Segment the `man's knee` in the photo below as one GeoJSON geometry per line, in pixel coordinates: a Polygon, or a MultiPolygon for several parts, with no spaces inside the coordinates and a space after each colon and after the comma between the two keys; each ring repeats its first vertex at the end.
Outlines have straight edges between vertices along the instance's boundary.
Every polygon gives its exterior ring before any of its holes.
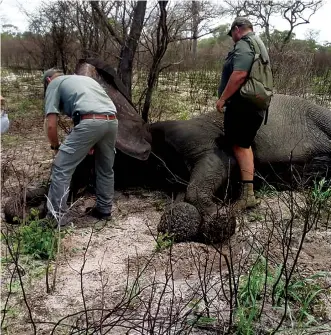
{"type": "Polygon", "coordinates": [[[242,147],[238,145],[234,145],[233,148],[234,153],[236,157],[244,158],[251,157],[253,154],[251,148],[252,147],[242,147]]]}

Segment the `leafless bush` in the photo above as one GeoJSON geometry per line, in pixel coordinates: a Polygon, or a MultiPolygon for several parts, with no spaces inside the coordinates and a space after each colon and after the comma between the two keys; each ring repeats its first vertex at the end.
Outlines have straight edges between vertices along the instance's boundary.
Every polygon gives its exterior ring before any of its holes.
{"type": "MultiPolygon", "coordinates": [[[[172,244],[169,249],[159,252],[154,252],[145,258],[127,259],[127,270],[125,282],[119,291],[112,290],[100,266],[100,287],[92,302],[85,292],[88,283],[85,278],[85,265],[91,251],[92,242],[97,229],[93,226],[84,245],[81,268],[75,271],[79,274],[82,304],[73,311],[56,320],[42,320],[36,315],[28,293],[24,297],[25,305],[29,312],[32,328],[31,333],[38,334],[38,329],[46,327],[53,334],[64,332],[70,334],[119,334],[128,332],[134,334],[168,334],[183,333],[214,334],[239,333],[240,327],[263,333],[268,329],[274,333],[281,327],[285,329],[295,326],[306,327],[309,334],[309,323],[294,316],[300,308],[299,301],[293,302],[293,283],[303,282],[307,273],[300,259],[306,238],[315,231],[327,231],[329,219],[324,216],[328,199],[323,198],[323,189],[308,190],[303,182],[304,188],[300,192],[292,190],[280,193],[270,199],[265,199],[261,209],[253,215],[260,216],[252,221],[246,216],[238,216],[238,232],[228,241],[220,245],[188,245],[178,253],[177,246],[172,244]],[[256,308],[251,322],[239,323],[240,313],[249,313],[249,307],[245,308],[246,294],[254,295],[252,302],[256,308]],[[182,265],[185,258],[189,275],[181,279],[176,276],[182,265]],[[257,296],[255,289],[256,281],[259,287],[257,296]],[[278,305],[278,313],[273,309],[278,305]]],[[[19,276],[21,269],[19,254],[15,256],[8,237],[8,232],[3,232],[16,275],[19,276]]],[[[22,292],[26,292],[25,284],[21,279],[20,283],[22,292]]],[[[10,288],[13,282],[13,272],[8,279],[10,288]]],[[[317,299],[323,292],[324,288],[319,292],[315,291],[317,299]]],[[[7,316],[4,312],[3,322],[7,316]]]]}
{"type": "Polygon", "coordinates": [[[299,53],[291,50],[280,53],[276,51],[270,55],[273,61],[274,77],[274,83],[278,93],[302,96],[305,97],[311,90],[314,73],[313,70],[313,62],[314,58],[313,55],[306,52],[299,53]]]}
{"type": "MultiPolygon", "coordinates": [[[[306,240],[316,232],[329,233],[329,221],[330,213],[321,188],[313,194],[303,181],[298,191],[290,190],[265,199],[260,210],[238,218],[238,231],[228,242],[221,245],[187,245],[178,252],[176,244],[161,253],[154,252],[143,260],[128,259],[124,283],[119,291],[114,292],[108,283],[109,279],[100,269],[100,286],[93,297],[87,296],[86,289],[89,284],[85,277],[86,260],[96,231],[95,227],[90,231],[83,255],[79,275],[82,302],[71,312],[65,311],[64,315],[57,319],[42,320],[37,314],[37,308],[22,274],[22,258],[14,247],[10,239],[12,231],[4,229],[3,233],[9,265],[8,287],[3,314],[2,323],[7,320],[15,280],[18,280],[28,318],[26,322],[32,327],[25,331],[36,335],[43,326],[52,333],[87,334],[127,333],[134,334],[188,334],[193,333],[208,334],[238,333],[239,311],[251,311],[243,302],[243,287],[246,283],[248,293],[252,292],[252,284],[256,279],[252,270],[261,265],[259,275],[261,287],[259,296],[255,298],[256,308],[253,321],[250,325],[255,333],[264,333],[267,327],[275,332],[278,328],[309,327],[304,318],[298,321],[295,317],[300,303],[294,304],[291,294],[292,285],[311,273],[301,259],[306,240]],[[178,278],[183,259],[190,261],[190,276],[178,278]],[[268,277],[271,272],[275,280],[271,286],[268,277]],[[280,288],[282,296],[278,297],[280,288]]],[[[52,158],[42,132],[42,123],[37,121],[36,133],[25,132],[24,122],[18,120],[15,128],[2,138],[2,187],[3,197],[9,194],[18,187],[21,196],[31,183],[49,177],[49,169],[52,158]]],[[[159,77],[158,88],[168,101],[171,94],[181,94],[186,103],[181,112],[196,112],[198,106],[204,107],[213,101],[213,86],[217,87],[218,71],[202,70],[198,71],[166,71],[159,77]]],[[[292,93],[302,95],[310,92],[304,80],[311,81],[312,74],[302,70],[312,67],[310,57],[299,62],[297,69],[280,70],[277,84],[292,93]],[[284,81],[289,72],[293,77],[290,84],[284,81]]],[[[296,61],[296,55],[286,53],[281,60],[290,63],[296,61]]],[[[13,91],[12,100],[18,99],[19,94],[13,91]]],[[[321,291],[315,290],[316,298],[326,291],[321,291]]],[[[321,323],[329,320],[321,313],[321,323]]],[[[145,73],[137,73],[138,80],[145,73]]]]}

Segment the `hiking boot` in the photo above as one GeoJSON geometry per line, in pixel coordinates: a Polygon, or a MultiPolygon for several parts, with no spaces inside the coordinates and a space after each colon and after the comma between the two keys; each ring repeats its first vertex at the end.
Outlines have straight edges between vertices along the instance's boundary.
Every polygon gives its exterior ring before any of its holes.
{"type": "Polygon", "coordinates": [[[46,217],[40,220],[40,224],[42,228],[46,230],[49,229],[55,229],[57,226],[58,225],[56,220],[53,216],[49,215],[46,215],[46,217]]]}
{"type": "Polygon", "coordinates": [[[88,207],[85,212],[89,215],[97,219],[102,220],[110,220],[111,218],[111,213],[105,213],[101,212],[95,207],[88,207]]]}
{"type": "Polygon", "coordinates": [[[253,182],[246,182],[248,183],[243,183],[242,186],[241,194],[239,198],[234,204],[232,208],[233,212],[238,212],[242,211],[246,209],[252,208],[260,204],[261,201],[255,197],[253,187],[253,182]]]}
{"type": "Polygon", "coordinates": [[[43,219],[45,226],[56,228],[57,228],[60,222],[60,227],[64,227],[73,223],[73,219],[72,216],[67,213],[68,214],[63,215],[60,221],[53,216],[52,214],[48,213],[47,214],[45,218],[46,219],[43,219]]]}

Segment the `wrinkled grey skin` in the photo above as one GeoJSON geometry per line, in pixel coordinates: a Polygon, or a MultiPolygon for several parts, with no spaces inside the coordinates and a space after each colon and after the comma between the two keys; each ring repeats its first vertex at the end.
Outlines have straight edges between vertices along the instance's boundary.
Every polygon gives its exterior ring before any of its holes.
{"type": "MultiPolygon", "coordinates": [[[[221,213],[221,217],[209,220],[218,211],[213,198],[218,193],[223,200],[229,184],[229,178],[233,180],[240,177],[236,162],[233,158],[230,150],[226,149],[223,130],[223,114],[216,112],[186,121],[172,121],[158,122],[149,126],[153,141],[151,150],[168,163],[175,173],[188,176],[189,180],[185,196],[185,201],[195,206],[202,216],[201,234],[206,232],[206,228],[211,222],[215,227],[215,219],[219,224],[219,228],[231,226],[230,234],[234,232],[233,223],[225,213],[221,213]]],[[[325,174],[331,167],[331,111],[301,98],[277,94],[272,98],[267,125],[261,126],[252,146],[255,156],[255,163],[257,175],[275,182],[280,185],[290,182],[293,176],[304,184],[304,178],[314,178],[318,173],[325,174]]],[[[179,222],[171,224],[168,217],[167,223],[170,230],[179,222]]],[[[159,226],[160,232],[165,232],[164,228],[159,226]]],[[[177,206],[182,206],[180,202],[177,206]]],[[[169,213],[164,214],[169,217],[169,213]]],[[[186,225],[183,220],[182,225],[186,225]]]]}
{"type": "MultiPolygon", "coordinates": [[[[227,186],[229,174],[237,165],[231,154],[231,150],[226,150],[223,129],[223,114],[216,112],[185,121],[169,121],[153,123],[150,127],[153,141],[151,150],[171,165],[183,163],[182,172],[186,166],[189,176],[189,182],[184,200],[198,207],[202,207],[207,212],[209,207],[213,206],[213,196],[219,188],[227,186]],[[176,157],[175,162],[170,162],[171,156],[176,157]]],[[[331,111],[301,98],[277,94],[272,99],[269,111],[268,123],[262,125],[252,146],[255,156],[256,172],[271,170],[270,165],[279,166],[282,173],[289,169],[290,165],[313,167],[320,171],[324,171],[331,166],[331,111]]]]}

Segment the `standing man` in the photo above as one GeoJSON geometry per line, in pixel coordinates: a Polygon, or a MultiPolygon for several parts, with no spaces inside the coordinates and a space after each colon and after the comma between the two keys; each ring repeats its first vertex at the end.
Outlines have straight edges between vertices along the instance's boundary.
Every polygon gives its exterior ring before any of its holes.
{"type": "Polygon", "coordinates": [[[90,77],[77,75],[64,75],[60,70],[50,69],[44,72],[43,78],[45,93],[45,112],[46,116],[45,125],[51,148],[56,154],[52,168],[51,183],[49,191],[47,204],[48,212],[47,217],[53,219],[54,211],[61,226],[66,224],[67,202],[69,188],[71,179],[76,167],[87,155],[94,146],[96,178],[96,207],[88,208],[89,214],[98,219],[110,219],[114,189],[114,179],[113,166],[115,155],[115,147],[118,125],[116,117],[116,107],[103,88],[99,83],[90,77]],[[57,130],[58,116],[61,112],[72,118],[74,122],[74,127],[63,143],[59,143],[57,130]]]}
{"type": "Polygon", "coordinates": [[[235,43],[233,50],[229,52],[224,64],[218,94],[219,99],[217,102],[216,107],[219,112],[225,107],[224,124],[225,137],[228,144],[232,149],[241,171],[241,180],[242,184],[240,197],[234,205],[234,210],[242,210],[256,206],[260,202],[255,198],[253,189],[254,167],[254,159],[251,146],[256,134],[264,119],[265,111],[258,107],[253,103],[243,98],[240,93],[241,88],[248,78],[256,53],[265,54],[268,62],[270,60],[265,46],[259,37],[254,34],[252,24],[247,18],[241,17],[237,17],[232,24],[229,33],[235,43]],[[254,50],[254,45],[257,45],[260,50],[254,50]]]}

